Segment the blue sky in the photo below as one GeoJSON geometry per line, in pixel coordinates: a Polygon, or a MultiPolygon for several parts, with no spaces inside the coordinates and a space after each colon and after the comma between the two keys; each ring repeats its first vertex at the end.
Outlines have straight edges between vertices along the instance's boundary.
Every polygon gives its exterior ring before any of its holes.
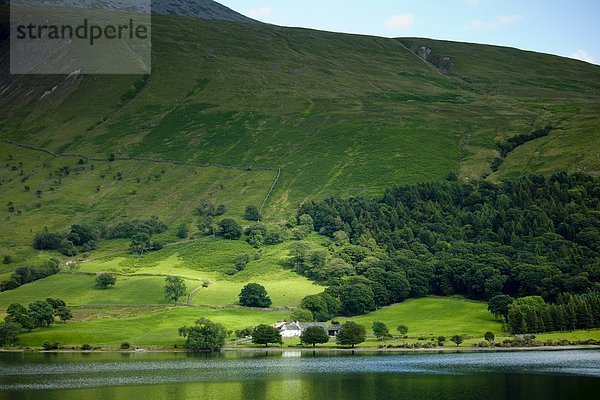
{"type": "Polygon", "coordinates": [[[264,22],[287,26],[297,26],[332,31],[365,34],[390,37],[412,36],[500,45],[576,58],[600,65],[600,0],[370,0],[216,0],[230,8],[264,22]]]}

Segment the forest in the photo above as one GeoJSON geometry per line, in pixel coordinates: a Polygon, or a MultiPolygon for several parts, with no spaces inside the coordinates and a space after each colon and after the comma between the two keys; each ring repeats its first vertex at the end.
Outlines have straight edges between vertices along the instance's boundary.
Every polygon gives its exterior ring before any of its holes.
{"type": "Polygon", "coordinates": [[[486,181],[462,183],[450,178],[446,181],[398,187],[387,190],[381,198],[331,198],[321,202],[306,202],[298,210],[298,220],[312,225],[313,229],[327,238],[329,251],[308,249],[299,242],[292,249],[291,268],[310,278],[332,286],[325,293],[341,301],[341,312],[346,315],[357,315],[410,297],[462,295],[472,299],[487,300],[500,294],[514,297],[539,296],[547,303],[557,303],[564,292],[576,295],[597,291],[600,287],[600,179],[581,173],[557,173],[550,176],[531,175],[495,184],[486,181]]]}

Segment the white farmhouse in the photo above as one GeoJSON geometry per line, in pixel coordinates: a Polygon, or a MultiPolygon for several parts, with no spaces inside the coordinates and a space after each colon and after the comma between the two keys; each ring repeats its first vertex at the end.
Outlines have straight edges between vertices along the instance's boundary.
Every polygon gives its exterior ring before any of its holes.
{"type": "Polygon", "coordinates": [[[325,322],[301,322],[296,321],[292,322],[279,323],[274,326],[279,330],[282,337],[285,338],[297,338],[301,336],[303,331],[307,328],[313,326],[319,326],[323,328],[330,336],[335,336],[339,330],[339,325],[328,326],[325,322]]]}

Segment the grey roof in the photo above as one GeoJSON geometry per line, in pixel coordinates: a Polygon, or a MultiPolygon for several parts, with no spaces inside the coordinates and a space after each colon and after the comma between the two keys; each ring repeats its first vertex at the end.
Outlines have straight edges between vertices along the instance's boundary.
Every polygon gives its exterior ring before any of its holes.
{"type": "Polygon", "coordinates": [[[302,329],[297,322],[290,322],[283,325],[282,324],[281,330],[300,330],[302,329]]]}
{"type": "Polygon", "coordinates": [[[329,329],[327,324],[323,322],[299,322],[298,325],[300,326],[301,330],[303,330],[309,327],[315,326],[319,326],[323,328],[324,330],[328,330],[329,329]]]}

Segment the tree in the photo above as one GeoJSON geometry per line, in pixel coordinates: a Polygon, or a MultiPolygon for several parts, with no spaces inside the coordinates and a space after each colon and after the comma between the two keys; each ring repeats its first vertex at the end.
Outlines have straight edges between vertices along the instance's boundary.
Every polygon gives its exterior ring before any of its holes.
{"type": "Polygon", "coordinates": [[[402,335],[406,335],[408,332],[408,327],[405,325],[400,325],[395,329],[402,335]]]}
{"type": "Polygon", "coordinates": [[[13,322],[8,322],[0,322],[0,347],[7,346],[16,346],[19,342],[19,334],[22,332],[23,328],[20,324],[13,322]]]}
{"type": "Polygon", "coordinates": [[[232,219],[225,219],[218,223],[221,230],[221,235],[226,239],[231,240],[235,240],[239,239],[242,235],[242,229],[240,225],[236,221],[232,219]]]}
{"type": "Polygon", "coordinates": [[[314,319],[313,313],[309,310],[302,308],[298,308],[293,311],[291,315],[291,319],[294,321],[305,322],[312,322],[314,319]]]}
{"type": "Polygon", "coordinates": [[[256,307],[265,308],[269,307],[272,303],[270,299],[264,286],[257,283],[249,283],[243,287],[239,295],[239,300],[241,305],[248,307],[256,307]]]}
{"type": "Polygon", "coordinates": [[[342,314],[346,316],[352,316],[364,314],[375,309],[374,297],[373,292],[369,287],[363,284],[357,284],[353,285],[349,285],[343,288],[340,297],[342,309],[342,314]]]}
{"type": "Polygon", "coordinates": [[[73,316],[71,311],[63,300],[57,299],[47,298],[46,301],[49,305],[50,304],[54,311],[54,315],[60,318],[64,322],[68,320],[72,319],[73,316]]]}
{"type": "Polygon", "coordinates": [[[385,323],[378,321],[374,321],[372,325],[372,328],[375,335],[379,340],[382,340],[390,336],[389,329],[385,323]]]}
{"type": "Polygon", "coordinates": [[[174,276],[167,276],[165,279],[166,285],[165,283],[164,289],[165,297],[169,302],[173,302],[177,304],[178,300],[186,294],[186,286],[184,281],[182,278],[174,276]]]}
{"type": "Polygon", "coordinates": [[[236,268],[237,271],[241,271],[245,269],[246,265],[250,262],[250,256],[246,253],[242,253],[237,256],[235,260],[235,264],[236,268]]]}
{"type": "Polygon", "coordinates": [[[187,224],[181,224],[178,229],[177,234],[176,232],[177,237],[183,239],[187,238],[189,234],[189,230],[187,224]]]}
{"type": "Polygon", "coordinates": [[[457,347],[462,343],[463,343],[463,337],[460,335],[453,335],[450,340],[455,343],[457,347]]]}
{"type": "Polygon", "coordinates": [[[151,238],[150,234],[144,233],[138,233],[131,237],[130,250],[135,253],[142,254],[153,249],[151,238]]]}
{"type": "Polygon", "coordinates": [[[282,338],[279,331],[274,327],[266,324],[262,324],[255,327],[252,333],[252,342],[256,344],[264,344],[266,348],[269,343],[282,344],[282,338]]]}
{"type": "Polygon", "coordinates": [[[77,246],[81,246],[86,243],[98,240],[98,235],[95,230],[91,227],[86,225],[72,225],[71,230],[67,237],[73,244],[77,246]]]}
{"type": "Polygon", "coordinates": [[[309,295],[303,298],[301,302],[300,307],[309,311],[312,312],[313,318],[316,321],[326,321],[330,319],[333,315],[329,312],[327,303],[322,295],[318,294],[316,295],[309,295]]]}
{"type": "Polygon", "coordinates": [[[244,218],[245,219],[249,221],[259,221],[263,218],[262,217],[257,207],[253,205],[249,205],[245,207],[244,218]]]}
{"type": "Polygon", "coordinates": [[[495,334],[489,331],[484,334],[484,339],[489,342],[493,342],[495,339],[495,334]]]}
{"type": "Polygon", "coordinates": [[[247,327],[240,330],[236,330],[235,333],[236,337],[241,339],[242,338],[251,337],[254,330],[255,329],[251,327],[247,327]]]}
{"type": "Polygon", "coordinates": [[[95,287],[99,289],[106,289],[110,286],[114,286],[116,283],[116,278],[114,275],[106,273],[102,273],[102,274],[97,275],[95,281],[95,287]]]}
{"type": "Polygon", "coordinates": [[[342,345],[351,345],[352,349],[357,344],[364,342],[366,338],[366,330],[363,326],[351,321],[348,321],[342,325],[337,335],[336,340],[337,344],[342,345]]]}
{"type": "Polygon", "coordinates": [[[502,316],[507,322],[508,318],[509,309],[512,304],[514,300],[511,296],[505,295],[498,295],[493,297],[489,300],[487,309],[493,314],[497,317],[502,316]]]}
{"type": "Polygon", "coordinates": [[[185,346],[188,350],[193,352],[208,351],[214,351],[223,347],[227,336],[227,329],[221,324],[215,323],[205,318],[201,318],[196,321],[194,325],[190,327],[186,326],[179,328],[179,335],[186,338],[185,346]]]}
{"type": "Polygon", "coordinates": [[[43,300],[38,300],[28,305],[28,313],[32,320],[34,328],[50,326],[54,321],[54,311],[49,303],[43,300]]]}
{"type": "Polygon", "coordinates": [[[34,328],[34,324],[32,319],[27,308],[22,305],[18,303],[13,303],[8,306],[6,312],[7,316],[5,318],[5,322],[10,322],[18,324],[24,329],[29,330],[34,328]]]}
{"type": "Polygon", "coordinates": [[[308,326],[302,333],[300,337],[302,343],[312,344],[314,348],[317,344],[323,344],[329,342],[329,336],[327,331],[323,327],[319,326],[308,326]]]}

